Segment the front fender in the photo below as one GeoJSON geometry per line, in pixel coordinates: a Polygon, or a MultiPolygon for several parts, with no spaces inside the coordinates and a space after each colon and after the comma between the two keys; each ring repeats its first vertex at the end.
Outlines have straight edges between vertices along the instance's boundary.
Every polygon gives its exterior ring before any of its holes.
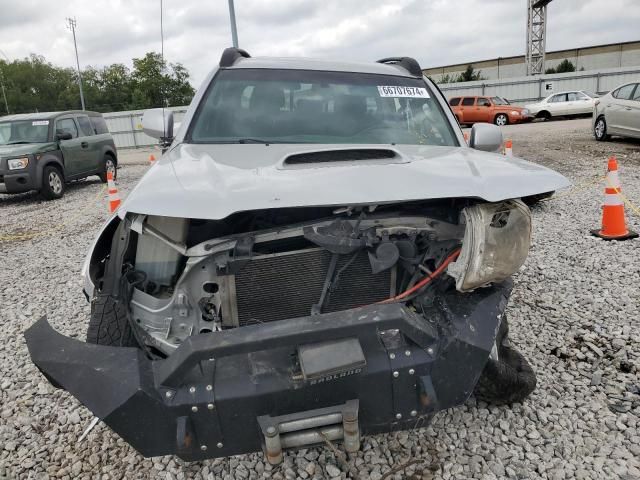
{"type": "Polygon", "coordinates": [[[42,185],[43,174],[44,168],[48,165],[54,164],[60,168],[63,173],[63,176],[65,176],[63,153],[59,150],[54,150],[42,154],[37,162],[36,175],[36,185],[42,185]]]}
{"type": "Polygon", "coordinates": [[[83,278],[83,291],[88,301],[92,299],[95,291],[96,280],[100,274],[100,266],[101,260],[105,258],[110,251],[113,238],[116,230],[121,221],[120,217],[115,212],[102,226],[93,241],[87,253],[81,270],[81,274],[83,278]]]}

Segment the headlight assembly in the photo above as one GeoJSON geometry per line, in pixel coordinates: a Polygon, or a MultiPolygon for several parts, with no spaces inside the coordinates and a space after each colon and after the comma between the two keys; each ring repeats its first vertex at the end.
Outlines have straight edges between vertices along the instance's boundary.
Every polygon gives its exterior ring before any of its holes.
{"type": "Polygon", "coordinates": [[[28,157],[22,157],[24,158],[10,159],[9,159],[7,163],[8,165],[8,169],[11,170],[15,170],[27,168],[29,161],[28,157]]]}
{"type": "Polygon", "coordinates": [[[520,199],[497,203],[479,204],[463,209],[463,215],[466,226],[461,253],[457,261],[448,267],[448,273],[456,279],[456,288],[460,291],[470,291],[488,284],[506,279],[523,265],[527,257],[531,241],[531,215],[527,206],[520,199]]]}

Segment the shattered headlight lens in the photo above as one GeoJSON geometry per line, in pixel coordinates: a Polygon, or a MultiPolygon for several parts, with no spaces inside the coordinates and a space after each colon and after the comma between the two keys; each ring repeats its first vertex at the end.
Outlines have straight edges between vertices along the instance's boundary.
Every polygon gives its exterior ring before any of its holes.
{"type": "Polygon", "coordinates": [[[470,291],[493,282],[504,280],[519,269],[525,262],[531,244],[531,216],[529,208],[519,199],[504,202],[480,204],[463,209],[463,215],[466,226],[461,253],[456,262],[448,266],[448,274],[456,279],[456,288],[460,291],[470,291]]]}

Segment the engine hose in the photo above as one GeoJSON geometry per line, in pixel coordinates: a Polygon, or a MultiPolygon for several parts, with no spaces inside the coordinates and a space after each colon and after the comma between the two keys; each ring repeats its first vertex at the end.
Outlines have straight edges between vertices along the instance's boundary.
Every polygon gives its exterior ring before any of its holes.
{"type": "Polygon", "coordinates": [[[422,288],[428,284],[442,273],[450,263],[454,261],[459,255],[462,249],[457,249],[447,256],[444,260],[433,272],[426,276],[412,287],[396,296],[390,298],[377,303],[381,304],[392,303],[404,299],[422,288]]]}

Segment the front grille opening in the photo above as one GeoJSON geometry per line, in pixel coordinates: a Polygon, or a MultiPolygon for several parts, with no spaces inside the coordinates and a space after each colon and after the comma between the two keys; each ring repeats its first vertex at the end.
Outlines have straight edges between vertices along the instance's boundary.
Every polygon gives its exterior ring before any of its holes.
{"type": "Polygon", "coordinates": [[[394,159],[399,156],[393,150],[385,149],[346,149],[344,150],[334,150],[296,154],[290,156],[285,159],[284,165],[299,165],[323,163],[338,162],[363,161],[372,160],[394,159]]]}

